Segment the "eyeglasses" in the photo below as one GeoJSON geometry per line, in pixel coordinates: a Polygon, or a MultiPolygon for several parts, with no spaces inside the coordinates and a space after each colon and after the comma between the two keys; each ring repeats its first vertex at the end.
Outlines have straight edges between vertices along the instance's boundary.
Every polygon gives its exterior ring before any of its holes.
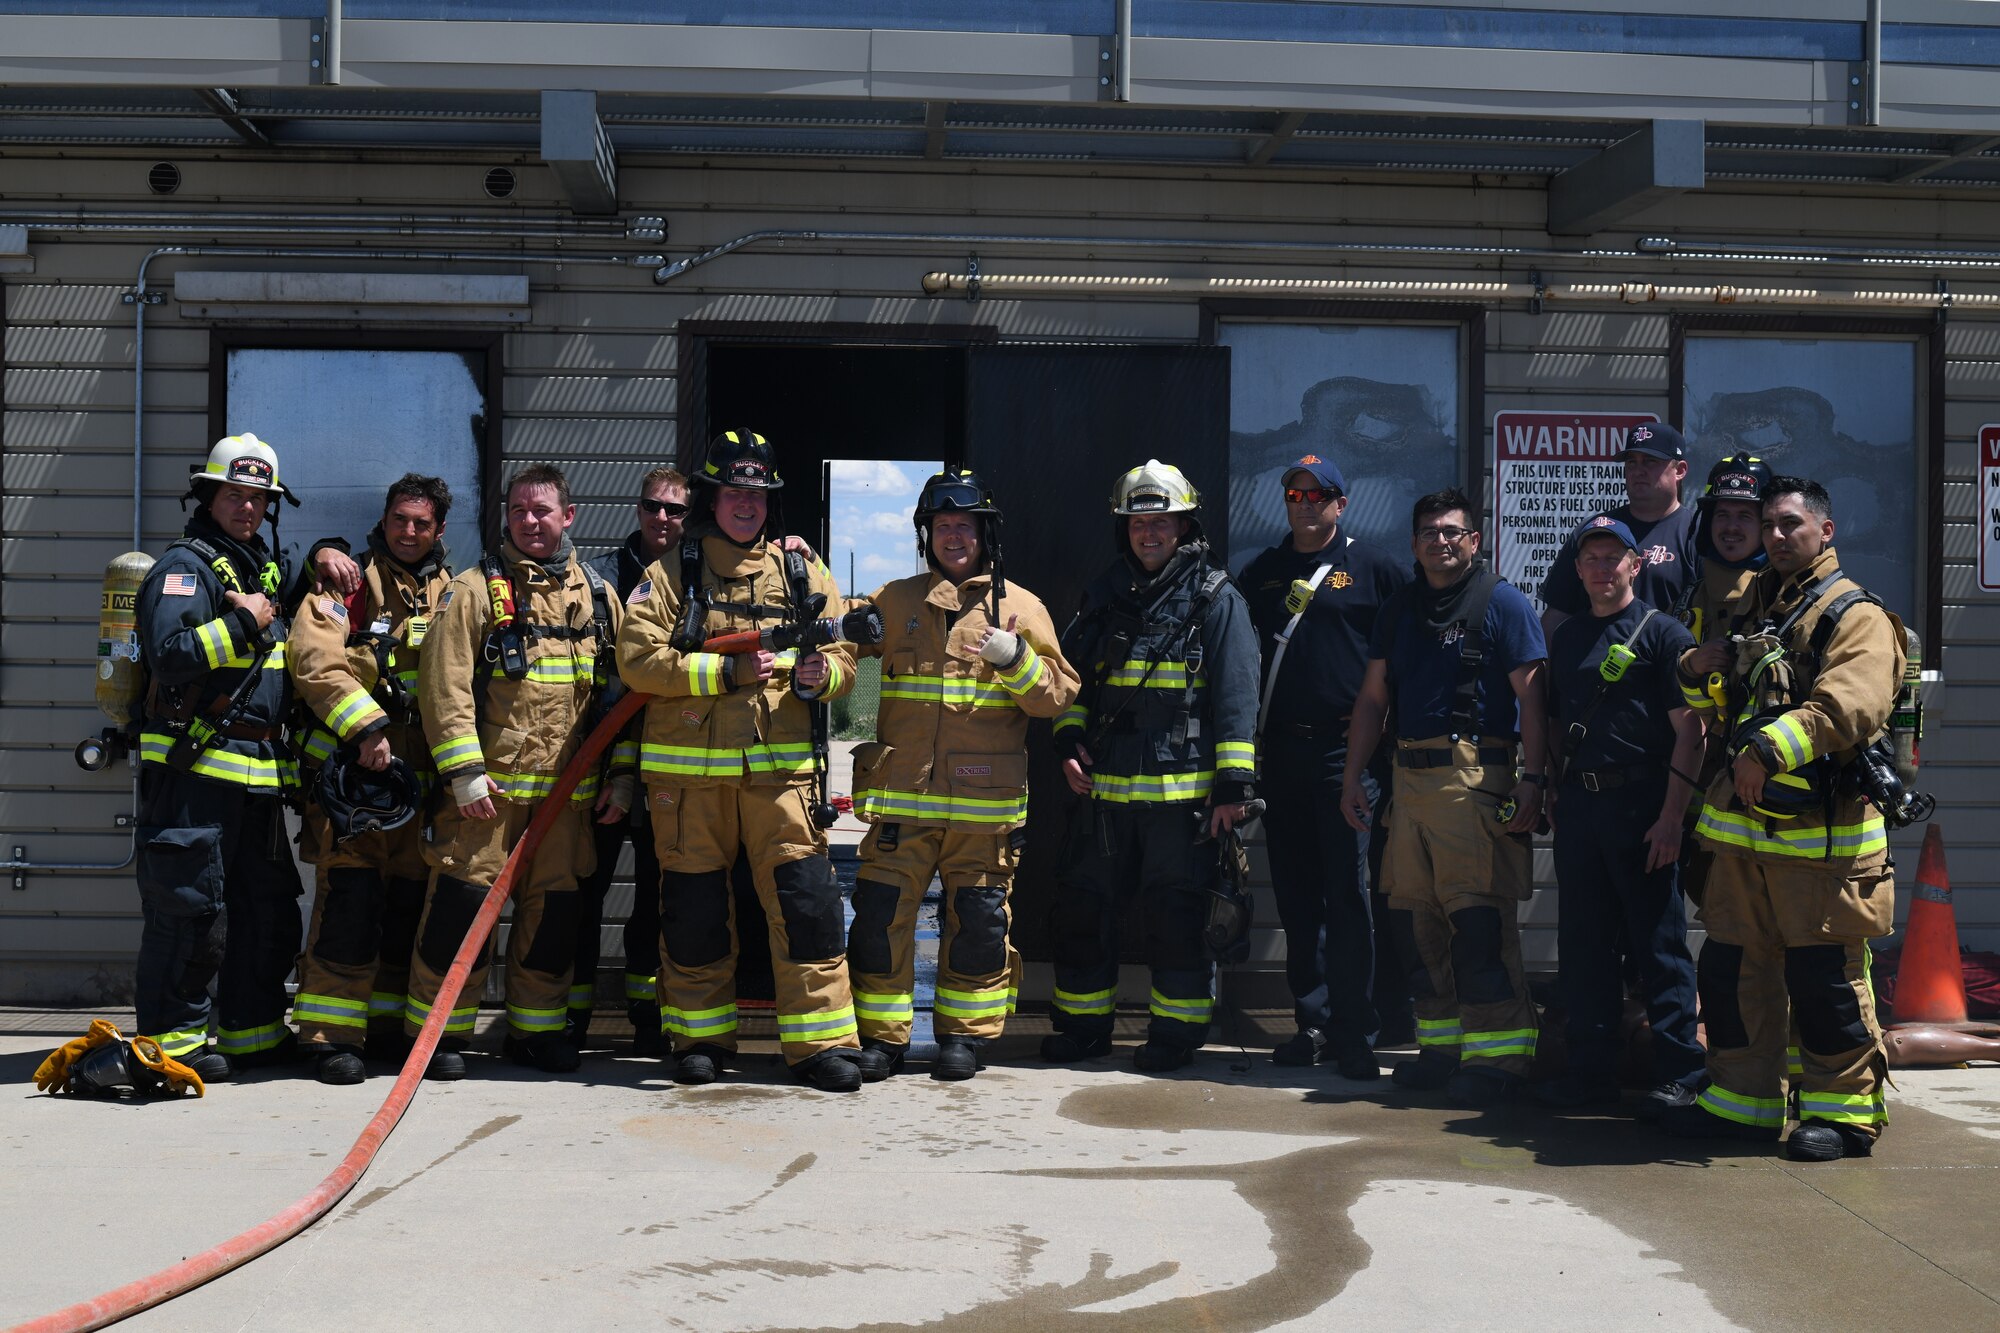
{"type": "Polygon", "coordinates": [[[1448,544],[1455,544],[1477,530],[1459,527],[1428,527],[1418,529],[1415,535],[1419,543],[1441,542],[1448,544]]]}
{"type": "Polygon", "coordinates": [[[1317,487],[1305,488],[1285,487],[1284,492],[1287,503],[1301,503],[1315,505],[1321,505],[1332,499],[1340,497],[1340,492],[1326,488],[1317,487]]]}
{"type": "Polygon", "coordinates": [[[648,499],[639,500],[641,510],[650,515],[671,518],[683,518],[690,512],[688,504],[648,499]]]}

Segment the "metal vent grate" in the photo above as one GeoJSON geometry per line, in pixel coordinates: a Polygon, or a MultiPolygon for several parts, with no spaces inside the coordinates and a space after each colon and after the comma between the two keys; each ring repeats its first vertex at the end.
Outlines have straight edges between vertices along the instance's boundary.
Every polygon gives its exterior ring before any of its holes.
{"type": "Polygon", "coordinates": [[[517,181],[515,173],[508,167],[495,167],[488,172],[484,181],[484,190],[487,195],[496,199],[510,198],[516,189],[517,181]]]}
{"type": "Polygon", "coordinates": [[[160,162],[151,167],[147,177],[149,189],[155,194],[168,195],[176,193],[182,184],[181,170],[174,164],[169,162],[160,162]]]}

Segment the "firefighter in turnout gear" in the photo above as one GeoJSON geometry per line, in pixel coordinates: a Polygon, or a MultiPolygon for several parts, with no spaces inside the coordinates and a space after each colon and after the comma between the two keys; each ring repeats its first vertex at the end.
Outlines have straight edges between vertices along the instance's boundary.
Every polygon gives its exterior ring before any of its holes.
{"type": "Polygon", "coordinates": [[[727,656],[701,651],[706,636],[815,617],[839,596],[825,568],[781,547],[774,497],[781,485],[767,441],[750,431],[727,431],[715,439],[694,481],[701,486],[692,528],[678,549],[654,564],[632,594],[618,648],[618,667],[628,687],[655,697],[645,706],[640,762],[662,875],[660,1005],[676,1056],[674,1078],[687,1085],[712,1082],[737,1049],[737,929],[729,875],[741,849],[746,849],[768,928],[776,987],[777,1024],[785,1059],[799,1079],[823,1090],[857,1089],[864,1077],[845,952],[842,903],[822,828],[814,818],[815,738],[811,707],[849,691],[855,678],[853,649],[837,642],[822,651],[750,652],[727,656]]]}
{"type": "Polygon", "coordinates": [[[1699,648],[1682,657],[1681,685],[1688,703],[1730,736],[1731,762],[1709,786],[1696,832],[1714,854],[1702,905],[1708,936],[1698,963],[1698,982],[1708,1034],[1710,1084],[1693,1106],[1671,1110],[1662,1122],[1674,1135],[1776,1141],[1785,1123],[1786,1006],[1771,1002],[1770,977],[1781,976],[1801,1049],[1793,1082],[1797,1123],[1784,1148],[1793,1161],[1822,1161],[1870,1154],[1885,1122],[1886,1055],[1874,1008],[1867,941],[1890,933],[1895,885],[1882,814],[1853,783],[1857,753],[1884,733],[1904,669],[1904,637],[1898,620],[1840,572],[1829,496],[1817,482],[1779,476],[1763,486],[1762,536],[1770,567],[1758,574],[1736,621],[1744,627],[1721,707],[1693,665],[1699,648]]]}
{"type": "MultiPolygon", "coordinates": [[[[310,775],[337,754],[368,772],[382,773],[397,759],[408,765],[424,797],[436,780],[417,712],[419,652],[451,576],[442,539],[451,493],[442,479],[410,473],[389,487],[382,520],[369,535],[361,587],[344,599],[325,592],[306,597],[292,628],[289,664],[295,688],[307,714],[299,748],[310,775]]],[[[414,816],[393,829],[354,829],[346,820],[330,821],[326,802],[313,798],[304,815],[301,854],[316,867],[315,900],[292,1011],[300,1039],[317,1057],[317,1075],[323,1083],[350,1084],[363,1081],[363,1044],[382,1056],[401,1056],[407,975],[428,874],[423,858],[423,818],[414,816]]]]}
{"type": "Polygon", "coordinates": [[[1063,654],[1079,670],[1081,692],[1056,723],[1055,740],[1069,787],[1081,797],[1068,828],[1051,928],[1055,968],[1054,1032],[1042,1045],[1043,1058],[1066,1064],[1110,1051],[1118,973],[1117,920],[1124,898],[1143,898],[1151,985],[1148,1039],[1134,1052],[1137,1068],[1155,1073],[1185,1066],[1206,1039],[1214,1004],[1214,967],[1202,934],[1222,876],[1216,837],[1243,820],[1256,778],[1255,733],[1259,648],[1243,597],[1211,559],[1199,525],[1199,495],[1179,469],[1151,460],[1121,476],[1112,493],[1113,535],[1122,556],[1086,590],[1081,612],[1062,637],[1063,654]]]}
{"type": "Polygon", "coordinates": [[[952,1081],[976,1075],[985,1043],[999,1036],[1015,1002],[1021,961],[1010,940],[1010,890],[1027,816],[1027,718],[1053,718],[1074,699],[1079,686],[1041,601],[1005,579],[1000,546],[1000,511],[975,473],[947,471],[926,481],[912,519],[931,571],[887,584],[869,599],[879,611],[889,637],[859,651],[882,658],[883,676],[877,740],[857,748],[854,769],[855,814],[876,828],[863,842],[847,948],[862,1046],[894,1069],[902,1063],[910,1037],[918,909],[934,874],[943,880],[942,926],[934,1018],[939,1049],[932,1077],[952,1081]]]}
{"type": "Polygon", "coordinates": [[[152,567],[137,593],[136,616],[143,662],[150,677],[140,732],[140,799],[136,872],[143,914],[135,999],[139,1031],[208,1082],[228,1078],[235,1066],[288,1059],[295,1039],[285,1025],[286,983],[299,947],[298,881],[283,817],[284,795],[298,784],[297,765],[283,732],[292,701],[287,670],[286,570],[259,533],[283,489],[275,453],[252,433],[220,439],[191,478],[190,496],[199,503],[183,534],[152,567]],[[215,1043],[210,1049],[210,981],[216,982],[215,1043]]]}
{"type": "MultiPolygon", "coordinates": [[[[610,682],[610,651],[622,608],[574,554],[567,532],[575,513],[565,476],[552,465],[535,464],[514,475],[508,487],[503,550],[454,578],[442,597],[422,650],[418,700],[424,733],[447,795],[439,804],[425,857],[432,870],[411,963],[404,1027],[414,1036],[429,1015],[443,978],[492,883],[588,730],[596,698],[610,682]]],[[[513,895],[506,978],[507,1052],[516,1062],[550,1072],[572,1071],[581,1063],[577,1045],[565,1030],[577,917],[577,880],[594,868],[590,813],[630,806],[632,775],[616,772],[606,781],[593,773],[580,782],[513,895]]],[[[462,1048],[471,1034],[491,948],[489,943],[454,1005],[427,1074],[441,1080],[464,1076],[462,1048]]]]}

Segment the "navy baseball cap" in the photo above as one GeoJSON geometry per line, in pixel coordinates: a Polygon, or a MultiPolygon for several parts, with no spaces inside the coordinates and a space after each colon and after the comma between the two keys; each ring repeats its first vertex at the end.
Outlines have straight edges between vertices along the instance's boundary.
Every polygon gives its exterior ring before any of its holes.
{"type": "Polygon", "coordinates": [[[1584,542],[1595,536],[1604,535],[1616,538],[1629,550],[1636,553],[1640,551],[1633,533],[1627,524],[1607,514],[1599,514],[1581,524],[1574,537],[1579,552],[1584,542]]]}
{"type": "Polygon", "coordinates": [[[1679,431],[1666,423],[1648,422],[1636,425],[1629,430],[1623,453],[1640,453],[1668,461],[1686,459],[1685,439],[1679,431]]]}
{"type": "Polygon", "coordinates": [[[1345,483],[1337,465],[1314,454],[1307,454],[1285,469],[1282,480],[1288,482],[1292,474],[1303,471],[1311,475],[1321,487],[1331,489],[1343,497],[1346,493],[1345,483]]]}

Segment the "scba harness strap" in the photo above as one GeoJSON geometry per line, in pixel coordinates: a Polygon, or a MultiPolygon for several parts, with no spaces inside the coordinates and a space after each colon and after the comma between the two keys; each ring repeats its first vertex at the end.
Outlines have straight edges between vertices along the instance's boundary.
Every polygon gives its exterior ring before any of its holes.
{"type": "MultiPolygon", "coordinates": [[[[261,681],[267,654],[255,651],[234,688],[226,693],[215,691],[199,703],[178,689],[159,692],[161,728],[174,739],[165,758],[168,765],[182,772],[191,771],[203,754],[230,738],[280,742],[283,729],[273,728],[268,734],[243,729],[239,723],[261,681]],[[215,715],[212,723],[201,715],[206,713],[215,715]]],[[[180,547],[191,552],[211,570],[226,590],[248,596],[231,556],[200,537],[184,536],[169,544],[168,552],[180,547]]],[[[258,573],[259,591],[275,599],[283,587],[285,571],[276,555],[258,573]]],[[[284,618],[281,608],[277,608],[272,622],[282,627],[284,618]]]]}
{"type": "MultiPolygon", "coordinates": [[[[499,665],[501,674],[512,680],[525,679],[530,669],[525,647],[541,639],[574,643],[591,636],[594,640],[592,689],[601,693],[615,676],[615,647],[610,608],[611,589],[601,574],[587,563],[576,561],[591,592],[592,620],[588,627],[537,624],[518,620],[513,611],[518,604],[512,580],[497,554],[484,554],[480,567],[495,614],[482,651],[483,662],[499,665]]],[[[494,672],[490,669],[474,669],[475,716],[484,720],[486,701],[494,672]]]]}
{"type": "MultiPolygon", "coordinates": [[[[1475,570],[1460,624],[1458,667],[1449,722],[1450,738],[1478,740],[1479,689],[1486,658],[1485,625],[1493,595],[1504,579],[1490,568],[1475,570]]],[[[1423,580],[1404,585],[1385,605],[1382,614],[1392,625],[1387,641],[1393,645],[1401,632],[1403,618],[1409,614],[1423,580]]]]}

